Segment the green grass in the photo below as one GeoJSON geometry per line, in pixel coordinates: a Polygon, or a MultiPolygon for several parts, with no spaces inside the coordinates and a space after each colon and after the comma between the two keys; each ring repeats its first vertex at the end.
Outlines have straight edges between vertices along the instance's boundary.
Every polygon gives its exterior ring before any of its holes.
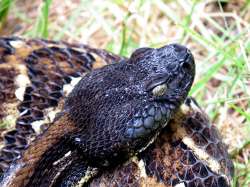
{"type": "Polygon", "coordinates": [[[6,18],[8,14],[8,12],[11,6],[12,2],[12,0],[0,0],[0,27],[1,29],[1,24],[3,24],[6,19],[6,18]]]}
{"type": "Polygon", "coordinates": [[[41,4],[39,8],[38,15],[36,19],[35,27],[33,29],[30,34],[32,36],[30,37],[46,38],[48,37],[48,33],[49,21],[48,22],[49,14],[49,8],[51,4],[52,0],[44,0],[41,4]]]}
{"type": "MultiPolygon", "coordinates": [[[[66,0],[48,0],[35,7],[36,11],[28,13],[24,12],[15,2],[13,5],[13,10],[9,16],[18,17],[23,25],[23,31],[19,33],[24,36],[48,38],[58,40],[62,39],[72,41],[88,43],[96,47],[100,47],[105,48],[117,54],[128,56],[136,48],[144,46],[158,47],[171,42],[176,42],[188,45],[193,52],[196,59],[197,68],[196,69],[197,74],[196,79],[190,94],[197,99],[201,106],[206,110],[212,121],[216,123],[230,147],[236,170],[234,181],[235,185],[246,186],[250,186],[250,155],[246,153],[249,151],[250,119],[250,36],[250,25],[249,21],[250,7],[250,1],[248,0],[243,3],[239,9],[230,10],[224,11],[223,4],[219,4],[212,12],[206,12],[203,5],[205,1],[198,0],[178,2],[180,1],[162,0],[142,0],[128,1],[122,0],[102,1],[104,2],[82,0],[77,4],[72,1],[65,9],[66,0]],[[213,86],[213,80],[220,81],[219,86],[213,86]],[[66,11],[60,14],[59,7],[66,11]],[[231,126],[225,125],[233,119],[231,126]],[[244,155],[244,161],[237,158],[244,155]],[[231,132],[225,130],[225,128],[230,128],[231,132]],[[50,16],[53,12],[56,16],[50,16]]],[[[12,1],[1,0],[0,5],[0,22],[5,20],[12,1]]]]}

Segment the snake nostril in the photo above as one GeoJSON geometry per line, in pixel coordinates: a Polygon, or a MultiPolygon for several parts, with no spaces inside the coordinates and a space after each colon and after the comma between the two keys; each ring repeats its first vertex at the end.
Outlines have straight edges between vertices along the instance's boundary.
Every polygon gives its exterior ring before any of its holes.
{"type": "Polygon", "coordinates": [[[188,49],[187,52],[185,59],[182,63],[182,68],[187,71],[192,70],[194,66],[194,60],[192,55],[190,51],[188,49]]]}
{"type": "Polygon", "coordinates": [[[183,62],[182,67],[186,70],[190,70],[191,69],[191,65],[188,61],[184,61],[186,62],[183,62]]]}

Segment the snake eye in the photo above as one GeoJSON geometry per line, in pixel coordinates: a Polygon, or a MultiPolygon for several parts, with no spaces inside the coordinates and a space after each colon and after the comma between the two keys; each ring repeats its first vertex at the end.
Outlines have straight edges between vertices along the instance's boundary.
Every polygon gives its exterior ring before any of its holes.
{"type": "Polygon", "coordinates": [[[150,92],[155,96],[163,96],[166,92],[168,88],[167,84],[169,76],[169,75],[165,73],[160,73],[162,74],[157,74],[153,75],[151,80],[149,80],[146,84],[146,90],[150,92]]]}
{"type": "Polygon", "coordinates": [[[160,85],[159,85],[154,88],[153,88],[152,92],[154,96],[162,96],[166,93],[167,89],[167,85],[166,84],[162,84],[160,85]]]}

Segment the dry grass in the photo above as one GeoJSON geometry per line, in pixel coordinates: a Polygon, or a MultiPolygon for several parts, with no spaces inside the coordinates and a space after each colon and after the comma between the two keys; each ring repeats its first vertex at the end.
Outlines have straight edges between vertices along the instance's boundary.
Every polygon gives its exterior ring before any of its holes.
{"type": "Polygon", "coordinates": [[[165,0],[145,0],[127,1],[119,0],[105,1],[97,0],[91,1],[81,0],[54,0],[50,5],[48,0],[43,4],[41,0],[31,4],[28,0],[23,0],[12,4],[5,26],[0,31],[1,35],[19,35],[27,37],[46,37],[57,40],[75,41],[89,44],[95,47],[105,48],[116,53],[127,56],[136,48],[144,46],[158,47],[167,43],[179,42],[187,46],[192,50],[195,57],[197,66],[197,73],[195,82],[190,94],[196,98],[220,130],[225,141],[229,146],[229,150],[235,164],[236,170],[234,185],[250,186],[250,60],[250,1],[237,0],[227,1],[195,1],[181,0],[175,1],[165,0]]]}

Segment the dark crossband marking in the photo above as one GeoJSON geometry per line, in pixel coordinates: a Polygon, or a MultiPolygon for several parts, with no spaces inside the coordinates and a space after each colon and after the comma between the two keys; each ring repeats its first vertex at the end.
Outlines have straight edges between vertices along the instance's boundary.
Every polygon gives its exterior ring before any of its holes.
{"type": "Polygon", "coordinates": [[[5,146],[2,150],[0,158],[0,170],[4,171],[12,161],[19,157],[22,150],[26,148],[36,135],[41,133],[54,119],[55,115],[62,107],[64,98],[85,73],[90,71],[94,68],[98,68],[109,63],[122,60],[121,58],[103,50],[95,49],[79,44],[71,44],[64,42],[58,42],[43,40],[26,40],[19,38],[0,38],[0,74],[1,78],[0,83],[0,102],[1,106],[0,113],[0,120],[5,121],[11,117],[12,127],[16,121],[15,129],[5,134],[4,138],[5,142],[5,146]]]}

